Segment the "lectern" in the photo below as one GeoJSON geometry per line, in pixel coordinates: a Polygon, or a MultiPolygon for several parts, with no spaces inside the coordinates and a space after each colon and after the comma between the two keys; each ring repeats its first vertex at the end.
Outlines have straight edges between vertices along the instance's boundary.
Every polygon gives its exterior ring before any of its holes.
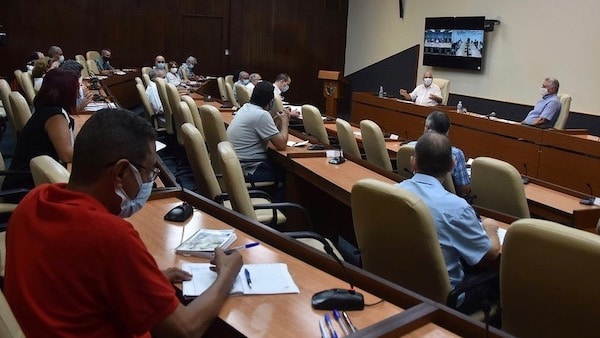
{"type": "Polygon", "coordinates": [[[338,116],[337,111],[339,101],[344,98],[345,92],[345,87],[349,82],[343,77],[339,71],[320,70],[317,77],[321,80],[324,80],[323,91],[323,95],[326,100],[326,116],[336,117],[338,116]]]}

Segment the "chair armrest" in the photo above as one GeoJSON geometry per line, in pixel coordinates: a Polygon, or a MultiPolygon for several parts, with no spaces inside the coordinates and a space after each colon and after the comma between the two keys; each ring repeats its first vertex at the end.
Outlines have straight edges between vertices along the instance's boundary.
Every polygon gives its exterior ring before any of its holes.
{"type": "Polygon", "coordinates": [[[499,271],[495,269],[473,275],[471,275],[456,286],[450,293],[447,298],[447,304],[449,307],[456,308],[457,304],[458,297],[465,292],[477,289],[483,287],[499,280],[499,271]]]}
{"type": "Polygon", "coordinates": [[[273,226],[277,224],[277,209],[295,209],[301,212],[301,213],[305,219],[308,229],[312,231],[313,228],[308,211],[305,208],[298,204],[289,202],[277,202],[279,203],[258,204],[253,206],[255,210],[262,209],[273,209],[273,218],[269,226],[273,226]]]}
{"type": "Polygon", "coordinates": [[[251,198],[262,198],[272,201],[271,195],[266,192],[261,190],[250,190],[248,191],[251,198]]]}
{"type": "Polygon", "coordinates": [[[311,238],[317,240],[321,243],[323,244],[325,252],[333,256],[335,255],[333,249],[327,240],[321,235],[315,232],[311,231],[291,231],[289,232],[283,232],[284,235],[297,239],[300,238],[311,238]]]}

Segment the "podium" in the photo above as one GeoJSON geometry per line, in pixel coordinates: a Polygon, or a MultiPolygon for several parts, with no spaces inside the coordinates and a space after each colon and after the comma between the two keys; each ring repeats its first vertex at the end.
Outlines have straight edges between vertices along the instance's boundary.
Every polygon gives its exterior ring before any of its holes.
{"type": "Polygon", "coordinates": [[[348,81],[343,77],[339,71],[320,70],[318,74],[318,78],[324,81],[323,86],[323,95],[326,100],[326,110],[325,115],[333,117],[338,117],[337,111],[340,100],[345,98],[347,94],[347,89],[348,81]]]}

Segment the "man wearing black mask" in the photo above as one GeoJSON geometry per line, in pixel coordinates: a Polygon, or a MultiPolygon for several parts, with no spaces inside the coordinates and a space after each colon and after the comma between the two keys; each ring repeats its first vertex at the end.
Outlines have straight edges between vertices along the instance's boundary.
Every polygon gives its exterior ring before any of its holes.
{"type": "Polygon", "coordinates": [[[110,49],[101,49],[101,57],[95,60],[97,67],[101,74],[108,74],[117,71],[110,63],[112,54],[110,49]]]}

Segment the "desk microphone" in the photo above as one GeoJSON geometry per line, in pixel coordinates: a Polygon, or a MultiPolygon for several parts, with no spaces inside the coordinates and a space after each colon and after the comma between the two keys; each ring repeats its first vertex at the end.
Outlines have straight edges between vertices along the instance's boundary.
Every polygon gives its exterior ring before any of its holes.
{"type": "Polygon", "coordinates": [[[590,192],[590,197],[581,199],[580,202],[581,204],[588,205],[593,205],[596,199],[594,196],[592,187],[590,183],[589,182],[585,185],[589,188],[590,192]]]}
{"type": "Polygon", "coordinates": [[[496,113],[494,112],[492,112],[488,114],[485,116],[489,119],[491,119],[491,118],[496,116],[496,113]]]}
{"type": "Polygon", "coordinates": [[[531,181],[530,180],[528,176],[528,169],[526,163],[523,163],[523,165],[525,170],[525,174],[523,175],[521,175],[523,184],[527,184],[531,181]]]}
{"type": "Polygon", "coordinates": [[[328,243],[324,243],[324,248],[327,253],[334,258],[337,263],[342,267],[346,280],[350,285],[350,289],[341,289],[335,288],[321,291],[314,294],[311,301],[313,308],[321,310],[364,310],[364,298],[362,294],[354,290],[354,286],[350,281],[350,276],[344,264],[334,252],[330,245],[328,243]]]}

